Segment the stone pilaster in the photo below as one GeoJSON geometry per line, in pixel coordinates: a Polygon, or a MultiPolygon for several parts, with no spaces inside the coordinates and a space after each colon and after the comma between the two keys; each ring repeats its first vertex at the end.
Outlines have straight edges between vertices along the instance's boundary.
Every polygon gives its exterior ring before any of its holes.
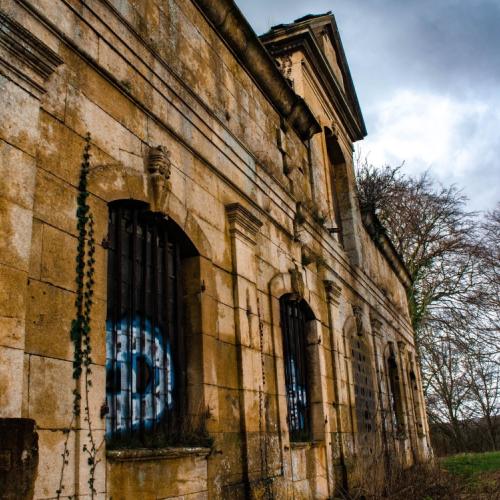
{"type": "Polygon", "coordinates": [[[388,412],[386,408],[382,381],[385,374],[381,370],[385,365],[383,357],[383,349],[379,349],[382,336],[382,332],[383,322],[381,317],[373,310],[370,314],[370,323],[375,367],[377,399],[379,410],[376,415],[377,423],[381,430],[381,437],[384,456],[384,465],[387,474],[389,471],[390,465],[389,448],[390,444],[388,440],[388,412]]]}
{"type": "MultiPolygon", "coordinates": [[[[36,166],[35,158],[39,134],[38,130],[40,99],[45,91],[45,82],[62,62],[58,55],[17,21],[0,10],[0,301],[1,305],[0,312],[0,417],[8,418],[21,417],[23,396],[23,364],[25,344],[25,320],[27,296],[27,283],[31,248],[36,166]]],[[[18,6],[12,4],[12,13],[16,7],[21,15],[25,15],[18,6]]]]}
{"type": "Polygon", "coordinates": [[[252,347],[252,337],[258,330],[259,326],[257,314],[257,287],[256,236],[263,223],[239,202],[225,206],[229,227],[232,259],[234,314],[238,369],[238,384],[240,391],[240,425],[242,436],[242,458],[247,494],[251,492],[251,483],[257,485],[259,480],[267,476],[263,461],[261,435],[263,428],[263,410],[262,399],[265,392],[265,383],[258,368],[259,351],[252,347]]]}
{"type": "Polygon", "coordinates": [[[333,478],[329,478],[330,485],[332,496],[334,491],[346,491],[347,485],[347,471],[345,459],[345,442],[344,435],[345,431],[343,423],[342,406],[341,396],[342,392],[342,381],[341,360],[343,357],[343,346],[342,333],[339,328],[338,310],[342,289],[340,285],[334,281],[330,280],[324,280],[325,293],[328,306],[328,314],[330,337],[331,359],[333,369],[334,385],[334,404],[335,428],[330,417],[331,447],[327,448],[327,455],[330,463],[328,469],[332,469],[334,472],[333,478]]]}

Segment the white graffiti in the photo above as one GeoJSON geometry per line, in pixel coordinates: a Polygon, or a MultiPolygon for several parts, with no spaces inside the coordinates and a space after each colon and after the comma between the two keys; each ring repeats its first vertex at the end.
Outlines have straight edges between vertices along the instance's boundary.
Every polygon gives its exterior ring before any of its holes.
{"type": "Polygon", "coordinates": [[[160,422],[166,411],[173,409],[174,373],[174,367],[170,344],[158,326],[152,327],[150,321],[136,316],[131,322],[126,317],[117,323],[107,322],[107,358],[106,365],[107,381],[106,388],[108,411],[106,422],[106,434],[113,435],[133,431],[141,427],[147,431],[160,422]]]}

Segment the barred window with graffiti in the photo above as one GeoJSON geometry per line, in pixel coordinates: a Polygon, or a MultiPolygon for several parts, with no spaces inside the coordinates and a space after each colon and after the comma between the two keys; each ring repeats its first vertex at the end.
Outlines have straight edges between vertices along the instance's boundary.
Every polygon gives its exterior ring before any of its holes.
{"type": "Polygon", "coordinates": [[[108,246],[108,287],[106,337],[106,394],[108,411],[106,417],[106,435],[109,442],[124,442],[142,444],[149,444],[161,434],[167,436],[175,431],[176,423],[181,415],[184,395],[184,353],[181,314],[182,287],[180,276],[181,248],[178,228],[171,223],[163,216],[149,212],[145,203],[128,201],[110,203],[108,246]]]}
{"type": "Polygon", "coordinates": [[[303,300],[297,301],[293,295],[285,295],[280,299],[281,319],[281,325],[283,336],[286,390],[288,411],[288,422],[291,441],[303,441],[311,439],[310,410],[310,391],[308,385],[309,373],[310,369],[307,352],[307,322],[314,318],[308,305],[303,300]]]}

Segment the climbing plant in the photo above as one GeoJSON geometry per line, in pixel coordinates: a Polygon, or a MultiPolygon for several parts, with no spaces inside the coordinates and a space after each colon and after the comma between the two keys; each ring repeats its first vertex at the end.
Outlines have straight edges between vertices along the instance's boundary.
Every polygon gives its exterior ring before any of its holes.
{"type": "Polygon", "coordinates": [[[64,469],[68,462],[69,453],[68,446],[69,434],[74,422],[81,418],[82,390],[84,403],[83,414],[88,441],[83,445],[82,449],[86,456],[89,469],[89,477],[88,482],[91,498],[96,494],[95,483],[95,471],[98,463],[97,456],[99,448],[96,444],[91,419],[89,401],[89,392],[92,385],[91,328],[91,314],[94,301],[95,267],[95,249],[94,220],[88,202],[89,193],[88,188],[88,176],[90,168],[90,146],[91,137],[89,133],[85,136],[85,143],[79,179],[76,216],[77,220],[77,233],[76,280],[75,317],[72,322],[70,335],[74,346],[73,371],[73,378],[77,381],[73,394],[73,414],[70,428],[67,432],[62,455],[63,460],[61,469],[59,489],[55,492],[59,499],[63,490],[64,469]]]}

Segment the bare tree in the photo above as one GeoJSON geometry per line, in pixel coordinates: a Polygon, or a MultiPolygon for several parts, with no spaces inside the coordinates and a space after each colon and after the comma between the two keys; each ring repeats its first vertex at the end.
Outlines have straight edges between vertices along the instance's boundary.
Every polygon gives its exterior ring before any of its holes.
{"type": "Polygon", "coordinates": [[[498,364],[493,356],[488,352],[474,350],[469,348],[466,354],[465,361],[466,384],[469,389],[469,403],[468,407],[476,419],[480,427],[484,428],[488,436],[492,449],[496,450],[498,446],[497,431],[498,433],[498,415],[500,415],[500,372],[498,368],[498,364]]]}
{"type": "Polygon", "coordinates": [[[430,422],[434,424],[450,424],[442,428],[448,431],[458,451],[465,451],[465,443],[463,423],[471,418],[473,413],[467,403],[471,395],[471,390],[467,376],[461,351],[448,339],[435,340],[432,346],[425,343],[422,347],[423,354],[422,359],[424,373],[426,373],[424,389],[428,405],[428,411],[430,422]]]}

